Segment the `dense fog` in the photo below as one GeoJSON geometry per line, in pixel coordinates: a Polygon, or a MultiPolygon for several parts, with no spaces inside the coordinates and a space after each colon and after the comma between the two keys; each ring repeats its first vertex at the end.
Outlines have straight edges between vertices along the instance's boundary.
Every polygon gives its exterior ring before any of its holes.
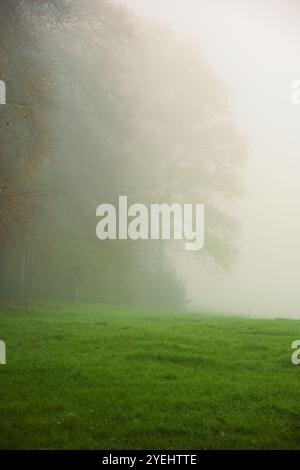
{"type": "Polygon", "coordinates": [[[300,76],[298,6],[296,1],[260,1],[149,0],[42,0],[2,0],[0,4],[0,79],[6,86],[6,104],[0,105],[1,253],[0,291],[3,298],[15,301],[88,302],[150,308],[166,308],[260,316],[300,317],[298,285],[300,265],[299,238],[300,106],[292,98],[300,76]],[[126,196],[131,204],[205,204],[205,241],[203,250],[187,252],[180,240],[123,239],[99,240],[96,235],[98,206],[105,203],[117,207],[120,196],[126,196]]]}
{"type": "Polygon", "coordinates": [[[238,218],[241,230],[239,240],[239,255],[231,274],[204,269],[198,264],[187,262],[184,258],[180,259],[179,269],[186,274],[189,296],[195,306],[204,306],[213,310],[241,313],[252,316],[278,316],[299,318],[300,308],[298,286],[300,260],[299,241],[300,230],[299,213],[300,189],[299,181],[300,165],[299,161],[300,145],[300,102],[292,97],[299,88],[300,70],[299,48],[300,42],[299,20],[300,6],[296,0],[239,1],[167,0],[163,2],[142,0],[123,0],[140,16],[168,22],[182,37],[188,37],[201,48],[202,52],[223,80],[233,110],[235,124],[244,137],[247,155],[242,177],[243,194],[239,201],[238,218]]]}

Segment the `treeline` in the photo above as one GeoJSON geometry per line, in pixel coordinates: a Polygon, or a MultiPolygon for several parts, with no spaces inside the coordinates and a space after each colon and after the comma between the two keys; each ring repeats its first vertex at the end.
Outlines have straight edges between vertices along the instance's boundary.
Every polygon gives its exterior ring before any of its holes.
{"type": "Polygon", "coordinates": [[[112,303],[158,307],[182,307],[187,300],[183,283],[173,267],[176,245],[164,242],[98,241],[95,235],[97,206],[104,202],[117,204],[119,195],[127,195],[130,201],[145,203],[200,202],[206,204],[206,249],[198,258],[208,257],[225,266],[233,262],[235,251],[236,224],[226,209],[226,203],[238,193],[239,170],[243,152],[240,140],[229,118],[227,98],[219,78],[192,44],[177,38],[173,32],[151,23],[138,21],[125,10],[111,1],[83,0],[0,0],[0,79],[5,80],[7,88],[7,105],[0,106],[1,172],[1,219],[0,223],[1,253],[0,289],[2,298],[41,299],[112,303]]]}

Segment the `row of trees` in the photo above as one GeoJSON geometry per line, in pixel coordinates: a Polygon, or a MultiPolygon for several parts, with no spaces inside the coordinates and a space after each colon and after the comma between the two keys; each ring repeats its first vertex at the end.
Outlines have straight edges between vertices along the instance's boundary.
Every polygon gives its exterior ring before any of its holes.
{"type": "Polygon", "coordinates": [[[0,226],[1,248],[1,295],[10,297],[45,298],[170,307],[184,305],[186,298],[182,282],[172,267],[173,245],[160,242],[99,242],[95,236],[95,208],[102,202],[117,203],[119,195],[126,194],[132,202],[202,202],[206,204],[206,248],[204,254],[225,266],[233,261],[236,225],[225,209],[227,201],[238,192],[239,169],[242,158],[242,145],[228,116],[228,105],[222,84],[214,72],[197,50],[189,43],[178,39],[173,32],[153,24],[137,22],[122,8],[106,0],[39,0],[2,0],[0,4],[0,78],[7,83],[7,105],[0,107],[1,168],[1,211],[0,226]]]}

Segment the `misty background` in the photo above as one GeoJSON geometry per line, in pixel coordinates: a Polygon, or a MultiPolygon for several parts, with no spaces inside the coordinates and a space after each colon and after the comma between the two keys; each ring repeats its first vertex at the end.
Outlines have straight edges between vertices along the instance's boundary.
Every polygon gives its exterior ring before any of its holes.
{"type": "Polygon", "coordinates": [[[294,0],[235,1],[173,0],[158,1],[134,0],[123,0],[139,14],[169,22],[180,34],[192,37],[201,47],[206,56],[225,82],[230,95],[236,124],[242,130],[247,146],[247,160],[243,174],[243,196],[240,201],[239,216],[241,226],[240,255],[232,275],[203,270],[199,264],[186,264],[183,258],[179,265],[188,280],[188,291],[194,305],[206,305],[209,309],[249,314],[255,316],[279,316],[300,318],[300,302],[298,290],[298,281],[300,277],[300,252],[299,248],[300,230],[299,208],[300,194],[300,106],[291,105],[291,83],[300,78],[300,60],[299,56],[300,36],[300,4],[294,0]]]}
{"type": "Polygon", "coordinates": [[[40,299],[112,303],[136,306],[182,308],[257,316],[300,317],[298,283],[300,269],[299,238],[300,106],[291,105],[291,83],[300,78],[299,39],[299,7],[296,1],[211,1],[193,0],[45,1],[4,1],[0,8],[0,78],[7,83],[7,105],[1,107],[0,136],[2,145],[1,174],[1,296],[23,300],[40,299]],[[187,253],[174,243],[144,242],[100,242],[95,239],[96,207],[103,202],[115,203],[121,194],[127,194],[131,202],[203,202],[206,206],[206,249],[198,255],[187,253]]]}

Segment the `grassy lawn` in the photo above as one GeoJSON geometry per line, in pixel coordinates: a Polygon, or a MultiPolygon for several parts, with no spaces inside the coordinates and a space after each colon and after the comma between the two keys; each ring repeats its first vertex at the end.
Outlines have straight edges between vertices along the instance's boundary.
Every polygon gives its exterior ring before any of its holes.
{"type": "Polygon", "coordinates": [[[291,364],[291,342],[300,338],[300,321],[276,320],[258,320],[214,317],[203,315],[146,312],[102,306],[35,306],[27,309],[0,308],[0,339],[5,341],[7,346],[7,366],[0,366],[0,449],[7,449],[207,449],[252,449],[300,448],[300,368],[291,364]]]}

